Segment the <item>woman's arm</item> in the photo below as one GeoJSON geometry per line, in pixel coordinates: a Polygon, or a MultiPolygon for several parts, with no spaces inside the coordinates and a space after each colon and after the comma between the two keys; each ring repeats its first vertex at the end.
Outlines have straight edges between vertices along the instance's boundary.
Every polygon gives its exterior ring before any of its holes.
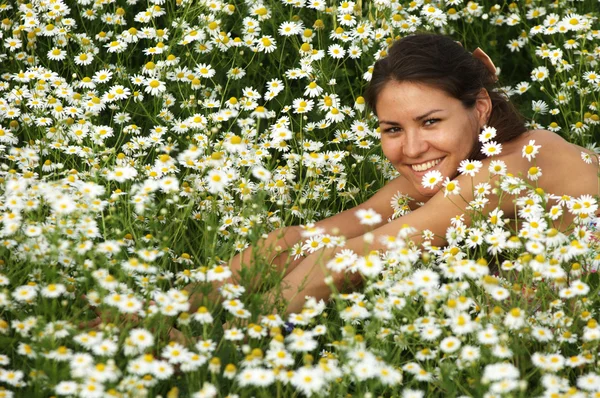
{"type": "MultiPolygon", "coordinates": [[[[291,259],[288,251],[297,243],[302,240],[302,228],[298,226],[291,226],[278,229],[269,233],[265,239],[260,239],[254,247],[249,247],[232,258],[229,265],[233,275],[225,281],[213,284],[213,293],[208,296],[209,300],[218,300],[219,296],[217,288],[227,283],[239,283],[241,267],[249,266],[256,255],[262,257],[285,277],[306,259],[305,258],[291,259]]],[[[376,225],[368,227],[370,230],[386,223],[388,218],[394,213],[390,203],[394,195],[399,192],[410,194],[412,193],[410,181],[403,177],[398,177],[388,183],[364,203],[315,223],[315,227],[322,229],[325,233],[333,235],[343,235],[347,240],[366,233],[367,229],[359,223],[355,213],[360,209],[373,209],[382,216],[382,221],[376,225]]],[[[203,296],[201,292],[195,292],[197,283],[190,283],[185,288],[190,294],[189,300],[191,305],[190,311],[194,313],[200,305],[203,296]]],[[[250,286],[245,287],[252,289],[259,281],[261,275],[257,275],[251,282],[250,286]]]]}
{"type": "MultiPolygon", "coordinates": [[[[372,250],[387,250],[381,239],[390,236],[396,236],[404,224],[408,225],[418,230],[410,239],[419,246],[423,244],[422,231],[428,229],[436,236],[430,244],[441,247],[446,245],[445,235],[452,218],[464,214],[464,223],[469,226],[471,222],[467,209],[468,203],[474,199],[473,187],[482,182],[488,182],[493,186],[498,177],[490,177],[488,170],[490,160],[504,160],[508,169],[516,175],[529,167],[528,161],[519,158],[521,154],[503,157],[499,156],[483,160],[483,168],[473,177],[461,175],[455,179],[461,188],[461,196],[444,196],[443,188],[421,207],[372,231],[368,240],[373,244],[367,244],[364,236],[358,236],[347,241],[344,248],[352,250],[360,256],[365,256],[372,250]]],[[[332,292],[329,286],[325,283],[325,277],[330,276],[336,289],[341,290],[348,279],[351,286],[359,286],[362,280],[362,275],[355,273],[334,273],[327,269],[326,265],[341,249],[337,248],[321,250],[310,255],[284,279],[282,295],[288,303],[286,314],[301,312],[306,296],[328,300],[332,292]]],[[[489,202],[483,209],[484,216],[499,205],[506,217],[513,217],[514,210],[513,196],[505,195],[499,204],[497,195],[491,194],[487,196],[489,202]]]]}
{"type": "Polygon", "coordinates": [[[389,182],[366,201],[352,208],[339,213],[326,219],[317,222],[315,226],[323,229],[327,234],[336,235],[342,235],[348,239],[363,235],[367,231],[384,225],[393,214],[393,209],[391,205],[391,201],[395,194],[400,193],[406,194],[416,199],[417,194],[409,181],[403,176],[399,176],[389,182]],[[372,209],[382,216],[382,221],[367,228],[359,223],[356,212],[361,209],[372,209]]]}

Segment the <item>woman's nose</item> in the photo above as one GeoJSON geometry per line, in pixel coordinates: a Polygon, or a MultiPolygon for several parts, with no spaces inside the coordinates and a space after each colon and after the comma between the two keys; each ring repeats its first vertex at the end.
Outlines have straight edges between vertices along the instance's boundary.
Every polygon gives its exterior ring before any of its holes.
{"type": "Polygon", "coordinates": [[[403,152],[405,157],[410,158],[419,158],[421,154],[422,154],[428,150],[428,143],[423,139],[418,131],[408,131],[405,137],[405,141],[403,147],[403,152]]]}

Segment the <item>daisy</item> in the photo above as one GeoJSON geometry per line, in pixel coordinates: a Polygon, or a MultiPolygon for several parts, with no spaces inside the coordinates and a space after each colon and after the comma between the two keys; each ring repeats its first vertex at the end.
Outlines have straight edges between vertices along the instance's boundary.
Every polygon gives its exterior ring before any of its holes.
{"type": "Polygon", "coordinates": [[[433,170],[428,172],[423,176],[422,181],[421,183],[423,187],[432,189],[440,183],[443,179],[442,173],[437,170],[433,170]]]}
{"type": "Polygon", "coordinates": [[[225,340],[234,341],[240,341],[244,339],[244,334],[240,329],[233,327],[234,328],[227,329],[224,334],[224,336],[225,340]]]}
{"type": "Polygon", "coordinates": [[[600,391],[600,376],[592,372],[586,374],[577,378],[576,386],[583,390],[590,391],[600,391]]]}
{"type": "Polygon", "coordinates": [[[446,180],[443,184],[444,191],[444,195],[445,197],[450,194],[451,195],[458,195],[460,192],[460,188],[459,184],[457,180],[451,180],[447,177],[446,176],[446,180]]]}
{"type": "Polygon", "coordinates": [[[132,179],[136,177],[138,173],[133,167],[127,166],[117,167],[111,171],[107,175],[107,180],[113,180],[119,182],[124,182],[132,179]]]}
{"type": "Polygon", "coordinates": [[[56,394],[61,395],[68,395],[66,396],[76,395],[79,389],[79,387],[77,383],[73,381],[60,381],[55,387],[56,394]]]}
{"type": "Polygon", "coordinates": [[[379,224],[382,220],[381,215],[377,213],[374,209],[370,208],[368,209],[360,209],[356,211],[356,216],[360,219],[360,224],[365,225],[374,225],[379,224]]]}
{"type": "Polygon", "coordinates": [[[92,79],[95,83],[104,83],[108,82],[112,78],[113,74],[110,70],[106,69],[102,69],[102,70],[97,71],[94,75],[92,79]]]}
{"type": "Polygon", "coordinates": [[[216,73],[215,69],[213,69],[210,65],[202,63],[194,67],[194,71],[202,77],[205,78],[209,78],[213,77],[216,73]]]}
{"type": "Polygon", "coordinates": [[[309,83],[304,92],[304,95],[306,95],[312,98],[319,96],[323,91],[323,87],[322,89],[316,82],[313,81],[309,83]]]}
{"type": "Polygon", "coordinates": [[[295,371],[290,381],[296,390],[302,391],[305,395],[310,396],[321,392],[325,386],[325,380],[323,376],[323,372],[317,367],[309,367],[305,366],[295,371]]]}
{"type": "Polygon", "coordinates": [[[135,328],[130,331],[129,338],[134,345],[143,350],[143,349],[151,347],[154,345],[154,335],[145,329],[141,328],[135,328]]]}
{"type": "Polygon", "coordinates": [[[287,21],[280,24],[278,31],[281,36],[291,36],[296,35],[302,33],[303,29],[303,27],[301,23],[287,21]]]}
{"type": "Polygon", "coordinates": [[[337,108],[336,107],[332,107],[327,113],[325,117],[328,121],[335,122],[340,122],[344,120],[345,119],[345,115],[337,108]]]}
{"type": "Polygon", "coordinates": [[[535,140],[530,140],[528,144],[523,147],[522,152],[522,157],[526,157],[530,162],[539,152],[540,147],[541,149],[541,145],[535,145],[535,140]]]}
{"type": "Polygon", "coordinates": [[[496,128],[489,126],[485,126],[479,136],[479,141],[483,143],[485,143],[492,139],[496,137],[497,133],[497,132],[496,128]]]}
{"type": "Polygon", "coordinates": [[[369,277],[376,277],[380,274],[383,269],[383,263],[377,254],[371,254],[365,257],[359,257],[355,264],[356,269],[363,275],[369,277]]]}
{"type": "Polygon", "coordinates": [[[233,80],[238,80],[242,78],[246,75],[246,71],[242,68],[238,67],[233,67],[235,68],[231,68],[227,73],[227,76],[233,80]]]}
{"type": "Polygon", "coordinates": [[[448,336],[441,341],[439,346],[441,351],[445,353],[453,353],[457,351],[461,346],[461,342],[457,337],[453,336],[448,336]]]}
{"type": "Polygon", "coordinates": [[[299,114],[310,112],[313,109],[314,105],[314,101],[309,99],[307,100],[303,98],[298,98],[294,100],[292,105],[294,110],[294,113],[299,114]]]}
{"type": "Polygon", "coordinates": [[[65,60],[67,52],[64,50],[59,49],[61,48],[54,47],[54,48],[48,51],[47,55],[50,60],[59,61],[65,60]]]}
{"type": "Polygon", "coordinates": [[[66,287],[62,284],[49,284],[41,290],[41,295],[44,297],[52,298],[56,298],[60,296],[62,294],[66,292],[66,287]]]}
{"type": "Polygon", "coordinates": [[[518,39],[510,39],[506,45],[510,50],[511,52],[515,52],[515,51],[519,52],[522,47],[523,47],[525,43],[522,41],[518,39]]]}
{"type": "Polygon", "coordinates": [[[546,114],[548,111],[548,105],[542,100],[535,100],[533,101],[532,102],[532,110],[536,113],[542,114],[546,114]]]}
{"type": "Polygon", "coordinates": [[[439,275],[435,272],[431,270],[427,269],[421,269],[414,272],[411,279],[414,283],[416,288],[424,289],[428,289],[437,288],[439,284],[439,275]]]}
{"type": "Polygon", "coordinates": [[[31,302],[37,295],[37,291],[36,287],[27,285],[23,285],[16,288],[12,293],[12,295],[16,300],[26,302],[31,302]]]}
{"type": "Polygon", "coordinates": [[[588,130],[590,126],[580,121],[570,125],[570,127],[576,134],[580,134],[588,130]]]}
{"type": "Polygon", "coordinates": [[[528,168],[528,172],[527,175],[530,180],[535,181],[539,179],[539,178],[542,174],[541,168],[536,166],[535,166],[528,168]]]}
{"type": "Polygon", "coordinates": [[[128,98],[131,92],[130,89],[125,87],[121,85],[116,85],[111,88],[110,93],[112,93],[115,97],[115,98],[119,100],[126,99],[128,98]]]}
{"type": "Polygon", "coordinates": [[[275,39],[271,36],[269,35],[265,35],[267,36],[262,36],[261,38],[256,40],[256,43],[258,51],[261,52],[269,53],[273,52],[276,48],[276,43],[275,39]]]}
{"type": "Polygon", "coordinates": [[[483,144],[481,151],[484,155],[489,156],[497,155],[501,153],[502,151],[502,144],[498,143],[494,141],[490,141],[483,144]]]}
{"type": "Polygon", "coordinates": [[[155,96],[159,95],[167,90],[166,89],[165,83],[159,80],[155,79],[146,79],[145,83],[146,87],[144,89],[145,92],[155,96]]]}
{"type": "Polygon", "coordinates": [[[161,360],[154,360],[151,367],[150,371],[157,379],[161,380],[165,380],[171,377],[174,373],[174,369],[172,365],[165,361],[161,360]]]}
{"type": "Polygon", "coordinates": [[[492,160],[490,164],[488,169],[491,174],[494,175],[505,175],[507,171],[507,167],[504,161],[500,160],[492,160]]]}
{"type": "Polygon", "coordinates": [[[515,86],[515,92],[520,95],[524,94],[526,92],[530,89],[531,85],[529,82],[525,81],[523,81],[515,86]]]}
{"type": "Polygon", "coordinates": [[[334,45],[330,45],[328,49],[328,53],[332,58],[336,59],[340,59],[344,57],[345,56],[345,52],[344,48],[337,44],[332,44],[334,45]]]}
{"type": "Polygon", "coordinates": [[[475,160],[470,160],[466,159],[462,161],[461,160],[458,171],[463,175],[468,175],[472,177],[474,177],[476,173],[478,173],[481,168],[483,165],[481,161],[475,160]]]}
{"type": "Polygon", "coordinates": [[[554,337],[552,332],[549,328],[538,326],[536,326],[532,328],[531,334],[537,341],[544,342],[552,341],[554,337]]]}
{"type": "Polygon", "coordinates": [[[513,330],[519,329],[525,325],[525,320],[524,315],[525,315],[521,309],[515,307],[510,310],[506,315],[504,321],[504,325],[510,329],[513,330]]]}
{"type": "Polygon", "coordinates": [[[549,75],[549,71],[546,67],[542,66],[536,68],[531,71],[531,80],[534,81],[544,81],[549,75]]]}
{"type": "Polygon", "coordinates": [[[402,391],[402,398],[423,398],[425,395],[426,394],[422,391],[421,391],[407,388],[402,391]]]}
{"type": "Polygon", "coordinates": [[[105,48],[107,48],[107,52],[112,53],[120,53],[126,50],[127,48],[127,43],[124,42],[119,40],[114,40],[104,45],[105,48]]]}

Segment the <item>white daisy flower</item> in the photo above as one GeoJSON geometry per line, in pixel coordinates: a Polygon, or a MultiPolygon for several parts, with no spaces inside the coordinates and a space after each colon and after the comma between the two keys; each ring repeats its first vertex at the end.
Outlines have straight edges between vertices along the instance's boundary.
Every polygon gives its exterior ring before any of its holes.
{"type": "Polygon", "coordinates": [[[487,142],[492,139],[496,137],[497,133],[497,132],[496,128],[489,126],[485,126],[479,136],[479,141],[483,143],[487,142]]]}
{"type": "Polygon", "coordinates": [[[481,161],[475,160],[471,160],[465,159],[460,162],[458,171],[463,175],[468,175],[472,177],[474,177],[479,171],[483,165],[481,161]]]}
{"type": "Polygon", "coordinates": [[[459,185],[458,180],[450,180],[447,176],[446,179],[444,183],[443,182],[444,194],[445,197],[449,195],[457,195],[460,193],[460,189],[461,189],[459,185]]]}
{"type": "Polygon", "coordinates": [[[382,219],[381,215],[377,213],[374,209],[371,208],[367,209],[359,209],[355,213],[359,220],[360,224],[365,225],[376,225],[381,223],[382,219]]]}
{"type": "Polygon", "coordinates": [[[484,155],[488,156],[488,157],[500,154],[502,151],[502,144],[498,143],[494,141],[490,141],[483,144],[481,151],[484,155]]]}
{"type": "Polygon", "coordinates": [[[422,181],[421,183],[423,187],[432,189],[436,187],[442,180],[443,182],[443,177],[440,171],[436,170],[432,170],[428,172],[422,177],[422,181]]]}
{"type": "Polygon", "coordinates": [[[540,147],[541,149],[541,145],[535,145],[535,140],[530,140],[528,144],[523,147],[522,152],[522,157],[526,157],[530,162],[539,152],[540,147]]]}
{"type": "Polygon", "coordinates": [[[453,336],[448,336],[441,341],[439,346],[441,351],[445,353],[453,353],[460,349],[461,345],[461,342],[457,337],[453,336]]]}

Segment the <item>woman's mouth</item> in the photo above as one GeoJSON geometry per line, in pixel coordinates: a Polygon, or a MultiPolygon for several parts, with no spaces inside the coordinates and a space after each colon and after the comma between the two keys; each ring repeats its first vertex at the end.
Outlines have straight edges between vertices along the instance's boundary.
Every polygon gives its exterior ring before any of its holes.
{"type": "Polygon", "coordinates": [[[411,169],[416,176],[420,178],[427,172],[432,170],[438,166],[445,158],[446,157],[442,157],[442,158],[435,159],[424,163],[418,164],[409,165],[411,169]]]}

